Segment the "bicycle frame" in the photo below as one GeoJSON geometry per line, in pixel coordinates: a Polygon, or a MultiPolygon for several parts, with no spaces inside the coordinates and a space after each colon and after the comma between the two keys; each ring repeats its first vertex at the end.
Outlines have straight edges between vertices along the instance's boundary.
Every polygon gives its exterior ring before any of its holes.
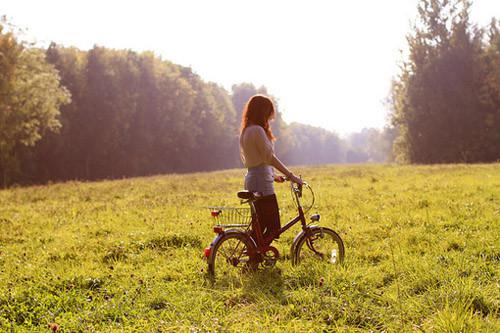
{"type": "Polygon", "coordinates": [[[302,190],[301,186],[296,188],[292,182],[291,186],[297,203],[298,215],[289,221],[282,227],[277,231],[269,236],[265,240],[264,238],[253,201],[248,202],[250,203],[252,215],[252,220],[251,224],[252,228],[255,233],[255,240],[257,247],[257,252],[264,253],[271,248],[270,244],[272,240],[279,236],[300,221],[302,225],[302,230],[306,230],[307,225],[303,209],[300,202],[300,198],[302,190]]]}
{"type": "MultiPolygon", "coordinates": [[[[313,199],[311,205],[305,212],[300,200],[302,193],[302,186],[291,183],[292,197],[297,207],[298,215],[290,220],[282,227],[271,235],[264,237],[255,206],[255,204],[262,196],[255,192],[244,191],[238,192],[238,197],[242,199],[241,204],[246,203],[250,205],[252,218],[250,224],[246,230],[238,229],[232,229],[224,231],[223,226],[213,227],[217,235],[208,248],[204,248],[204,255],[207,259],[208,265],[208,273],[215,277],[216,257],[222,266],[226,265],[226,268],[256,269],[260,263],[266,267],[274,265],[281,255],[276,247],[271,246],[272,241],[296,224],[301,223],[302,229],[295,237],[292,243],[291,250],[292,263],[296,264],[301,261],[301,250],[305,247],[312,251],[313,255],[323,260],[332,257],[331,263],[337,263],[337,252],[339,256],[339,264],[344,259],[344,247],[343,242],[339,235],[332,229],[306,223],[305,215],[314,204],[314,191],[307,185],[311,191],[313,199]],[[321,245],[324,238],[333,243],[333,247],[327,246],[326,251],[321,245]]],[[[317,222],[321,219],[319,214],[315,214],[311,216],[311,222],[317,222]]]]}

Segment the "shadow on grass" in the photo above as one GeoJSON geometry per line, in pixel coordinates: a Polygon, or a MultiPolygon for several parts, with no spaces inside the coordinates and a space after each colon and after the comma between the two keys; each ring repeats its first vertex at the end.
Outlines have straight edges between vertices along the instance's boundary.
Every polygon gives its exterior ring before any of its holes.
{"type": "Polygon", "coordinates": [[[241,273],[237,278],[224,276],[214,278],[208,274],[205,275],[205,280],[210,287],[216,290],[223,291],[231,291],[237,290],[245,296],[245,301],[265,298],[269,300],[272,299],[279,301],[284,300],[283,290],[285,285],[282,275],[281,269],[276,267],[257,268],[257,270],[241,273]]]}
{"type": "Polygon", "coordinates": [[[283,279],[281,269],[274,267],[267,267],[269,268],[258,269],[257,271],[251,272],[246,276],[242,285],[243,291],[249,293],[257,293],[268,298],[275,298],[281,300],[283,299],[284,280],[283,279]]]}

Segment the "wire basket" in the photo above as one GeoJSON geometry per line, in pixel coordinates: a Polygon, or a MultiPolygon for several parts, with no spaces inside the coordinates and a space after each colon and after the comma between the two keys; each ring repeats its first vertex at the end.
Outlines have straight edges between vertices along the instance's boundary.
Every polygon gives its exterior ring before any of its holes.
{"type": "Polygon", "coordinates": [[[216,226],[221,226],[227,228],[246,228],[250,225],[252,216],[250,208],[233,207],[229,207],[211,206],[213,207],[208,207],[210,210],[216,226]]]}

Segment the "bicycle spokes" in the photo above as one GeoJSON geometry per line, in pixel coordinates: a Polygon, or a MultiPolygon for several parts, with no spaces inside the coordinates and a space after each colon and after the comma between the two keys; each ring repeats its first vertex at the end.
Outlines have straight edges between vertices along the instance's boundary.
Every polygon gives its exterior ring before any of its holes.
{"type": "MultiPolygon", "coordinates": [[[[317,236],[308,238],[306,241],[306,243],[309,249],[322,259],[324,258],[324,253],[320,252],[316,249],[314,245],[316,242],[316,240],[320,237],[319,235],[317,236]]],[[[323,238],[322,236],[321,238],[323,238]]]]}
{"type": "Polygon", "coordinates": [[[235,239],[231,239],[226,242],[225,246],[220,248],[220,253],[227,263],[235,267],[242,262],[248,262],[248,255],[244,250],[243,252],[244,244],[239,240],[235,239]]]}

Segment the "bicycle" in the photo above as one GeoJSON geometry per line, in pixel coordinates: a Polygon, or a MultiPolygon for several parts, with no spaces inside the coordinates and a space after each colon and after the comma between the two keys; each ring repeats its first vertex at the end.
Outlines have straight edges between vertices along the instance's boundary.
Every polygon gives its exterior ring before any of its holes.
{"type": "MultiPolygon", "coordinates": [[[[290,182],[292,196],[299,214],[289,221],[274,234],[264,239],[254,204],[263,196],[259,192],[239,191],[237,195],[242,204],[249,203],[251,216],[246,215],[243,208],[217,207],[211,207],[211,215],[216,219],[225,215],[235,222],[244,222],[242,223],[223,224],[217,223],[212,230],[217,234],[210,246],[204,249],[204,255],[208,263],[208,274],[214,278],[216,274],[225,276],[257,269],[260,263],[264,266],[274,266],[280,255],[278,249],[270,245],[272,239],[282,234],[297,223],[301,221],[302,231],[297,234],[291,246],[292,263],[296,265],[300,262],[319,259],[335,265],[343,263],[345,253],[344,244],[339,234],[330,228],[318,226],[311,224],[320,221],[320,214],[315,214],[310,217],[311,222],[306,224],[305,213],[300,201],[303,193],[303,186],[290,182]],[[255,237],[252,237],[250,227],[254,232],[255,237]]],[[[313,202],[309,208],[314,204],[314,193],[309,185],[304,181],[304,185],[312,192],[313,202]]]]}

